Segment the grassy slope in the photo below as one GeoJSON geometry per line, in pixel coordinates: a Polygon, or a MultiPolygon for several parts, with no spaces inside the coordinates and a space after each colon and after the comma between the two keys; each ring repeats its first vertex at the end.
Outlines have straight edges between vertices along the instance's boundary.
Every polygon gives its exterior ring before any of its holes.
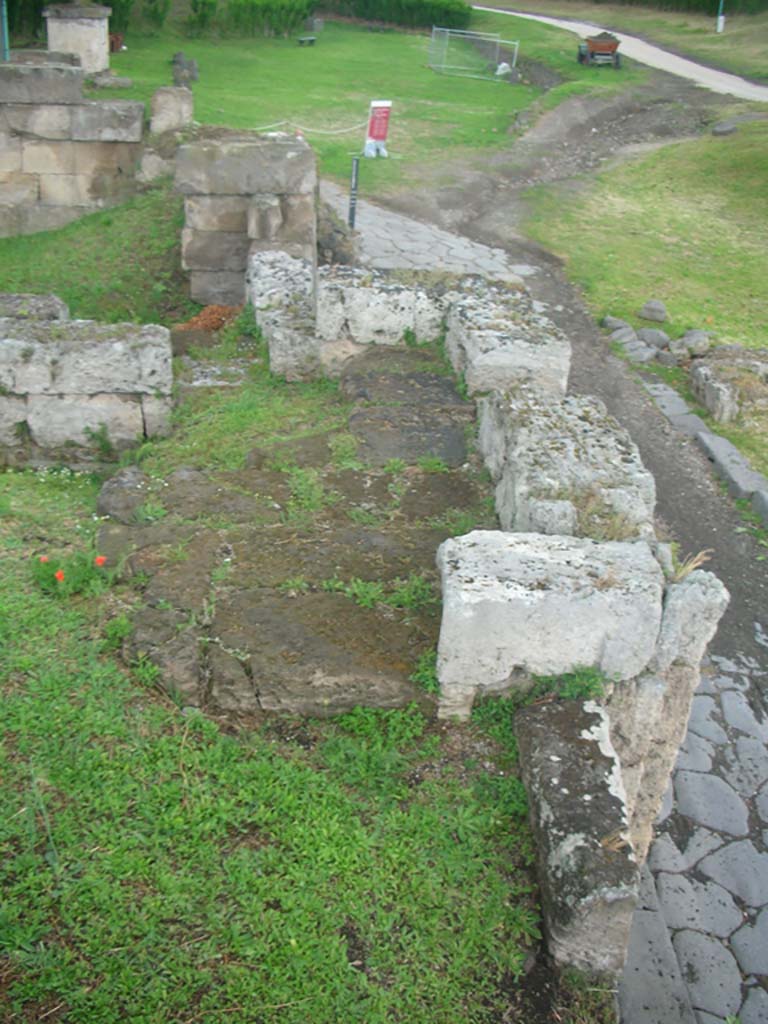
{"type": "Polygon", "coordinates": [[[517,975],[537,927],[526,873],[518,868],[531,859],[518,780],[450,766],[415,789],[405,778],[422,761],[441,764],[442,735],[425,735],[423,718],[415,711],[354,713],[334,723],[304,723],[301,746],[267,730],[235,733],[199,715],[185,716],[146,687],[153,677],[140,665],[131,679],[111,659],[104,639],[108,618],[134,596],[117,589],[85,599],[47,597],[30,582],[30,559],[88,545],[96,482],[61,473],[8,473],[0,477],[0,552],[6,584],[0,597],[0,772],[0,885],[5,901],[0,910],[0,1020],[19,1022],[52,1018],[70,1024],[159,1024],[207,1020],[327,1024],[359,1020],[432,1024],[487,1021],[500,1008],[502,982],[517,975]]]}
{"type": "Polygon", "coordinates": [[[54,292],[68,303],[73,317],[96,319],[109,322],[126,321],[171,323],[185,319],[194,306],[184,297],[187,291],[186,276],[181,270],[180,231],[183,221],[182,201],[165,187],[159,187],[134,198],[119,208],[90,215],[58,231],[0,240],[0,291],[45,293],[54,292]]]}
{"type": "Polygon", "coordinates": [[[725,138],[708,137],[668,147],[599,175],[595,187],[568,199],[555,189],[537,189],[532,193],[535,215],[529,225],[534,237],[567,259],[570,272],[585,290],[597,313],[631,317],[649,294],[663,299],[670,308],[675,335],[697,325],[713,330],[723,343],[740,343],[754,348],[764,345],[768,314],[768,298],[764,285],[768,277],[768,180],[764,174],[768,156],[768,122],[744,125],[736,135],[725,138]]]}
{"type": "MultiPolygon", "coordinates": [[[[668,147],[644,158],[603,173],[586,193],[565,196],[556,189],[535,189],[531,194],[533,214],[527,226],[529,234],[566,259],[570,276],[581,285],[596,316],[612,314],[632,321],[639,307],[651,296],[664,300],[670,312],[669,332],[677,337],[690,327],[705,327],[722,343],[764,349],[768,335],[768,250],[764,242],[768,234],[768,122],[743,125],[737,134],[723,138],[708,137],[668,147]]],[[[761,416],[749,425],[715,428],[739,445],[761,471],[768,472],[767,427],[761,416]]]]}
{"type": "Polygon", "coordinates": [[[761,81],[768,81],[766,54],[768,47],[768,14],[731,16],[725,3],[726,27],[722,34],[715,33],[714,3],[712,16],[676,11],[665,11],[633,5],[584,3],[580,0],[522,0],[518,3],[491,0],[488,5],[536,13],[588,21],[633,34],[711,65],[761,81]]]}

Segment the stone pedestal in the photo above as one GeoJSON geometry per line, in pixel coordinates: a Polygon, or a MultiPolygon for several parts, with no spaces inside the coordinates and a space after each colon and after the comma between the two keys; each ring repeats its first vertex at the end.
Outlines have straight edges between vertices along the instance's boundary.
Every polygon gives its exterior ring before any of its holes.
{"type": "Polygon", "coordinates": [[[108,20],[112,9],[105,6],[89,5],[63,4],[46,7],[42,13],[47,21],[48,50],[79,55],[81,66],[87,75],[109,69],[108,20]]]}

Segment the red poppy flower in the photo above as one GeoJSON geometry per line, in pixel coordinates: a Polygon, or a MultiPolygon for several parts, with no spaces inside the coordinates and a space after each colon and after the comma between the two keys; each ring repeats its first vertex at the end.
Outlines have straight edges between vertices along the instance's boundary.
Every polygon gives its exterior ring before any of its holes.
{"type": "Polygon", "coordinates": [[[94,558],[94,564],[98,567],[103,567],[107,560],[106,556],[99,555],[94,558]]]}
{"type": "Polygon", "coordinates": [[[60,569],[58,570],[57,570],[55,574],[54,573],[56,579],[60,582],[64,580],[65,576],[64,571],[60,569]]]}
{"type": "Polygon", "coordinates": [[[39,562],[42,563],[46,563],[49,561],[49,557],[46,555],[43,555],[39,556],[39,562]]]}

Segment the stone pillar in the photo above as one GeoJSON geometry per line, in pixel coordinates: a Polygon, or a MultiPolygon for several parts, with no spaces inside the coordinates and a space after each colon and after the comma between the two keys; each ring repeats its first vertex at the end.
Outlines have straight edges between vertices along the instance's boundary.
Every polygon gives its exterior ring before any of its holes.
{"type": "Polygon", "coordinates": [[[42,13],[47,20],[48,51],[58,51],[79,56],[81,66],[88,75],[109,69],[108,21],[112,8],[96,5],[82,6],[74,4],[63,4],[46,7],[42,13]]]}
{"type": "Polygon", "coordinates": [[[185,198],[185,227],[182,233],[182,267],[190,273],[190,295],[196,302],[238,304],[246,299],[246,273],[251,255],[278,251],[308,262],[313,278],[316,261],[316,199],[317,179],[314,153],[305,141],[288,134],[233,133],[225,138],[206,139],[180,147],[176,161],[175,187],[185,198]]]}

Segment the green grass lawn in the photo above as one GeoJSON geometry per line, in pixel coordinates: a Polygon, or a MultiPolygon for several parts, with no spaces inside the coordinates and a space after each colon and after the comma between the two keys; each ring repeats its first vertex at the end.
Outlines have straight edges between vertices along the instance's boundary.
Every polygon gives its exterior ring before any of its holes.
{"type": "Polygon", "coordinates": [[[18,1023],[50,1019],[73,1024],[167,1024],[234,1020],[256,1024],[335,1024],[349,1021],[445,1024],[498,1021],[539,929],[528,868],[532,857],[522,787],[504,754],[493,773],[450,752],[451,733],[435,728],[414,708],[386,713],[359,709],[333,722],[280,720],[271,727],[239,729],[196,713],[186,715],[151,688],[152,674],[140,663],[129,673],[116,663],[112,650],[136,594],[118,586],[71,598],[49,596],[34,584],[31,569],[38,557],[88,549],[98,524],[92,518],[98,481],[61,470],[0,475],[0,558],[5,586],[0,597],[0,989],[0,1020],[18,1023]]]}
{"type": "Polygon", "coordinates": [[[174,194],[166,183],[133,198],[119,207],[89,215],[57,231],[0,239],[0,291],[42,293],[53,292],[67,302],[73,317],[114,322],[122,321],[171,323],[183,321],[198,307],[189,301],[187,277],[181,268],[180,230],[183,225],[183,206],[181,197],[174,194]]]}
{"type": "Polygon", "coordinates": [[[581,0],[523,0],[519,5],[491,0],[488,6],[515,8],[529,12],[592,22],[635,35],[692,58],[759,81],[768,81],[768,13],[753,15],[731,15],[725,3],[726,30],[720,34],[715,33],[715,14],[717,5],[713,3],[711,16],[688,12],[660,10],[633,4],[586,3],[581,0]]]}
{"type": "MultiPolygon", "coordinates": [[[[363,172],[365,189],[371,194],[418,180],[424,165],[504,146],[516,114],[534,101],[541,91],[532,86],[454,77],[436,73],[427,67],[427,34],[386,31],[370,32],[361,27],[327,20],[314,48],[298,47],[294,39],[241,38],[193,39],[171,35],[153,36],[130,33],[128,51],[112,56],[113,71],[133,78],[135,88],[120,95],[148,101],[156,88],[171,83],[171,54],[180,49],[198,61],[201,80],[194,84],[195,118],[201,122],[251,130],[287,120],[306,129],[306,136],[318,153],[320,173],[343,180],[349,176],[352,155],[361,151],[369,103],[373,98],[393,101],[389,146],[390,160],[366,160],[363,172]],[[325,134],[350,127],[354,130],[339,135],[325,134]]],[[[581,89],[604,88],[613,84],[604,76],[598,81],[575,62],[569,34],[547,27],[493,15],[477,15],[477,28],[521,40],[521,53],[544,61],[571,83],[580,83],[581,89]]]]}

